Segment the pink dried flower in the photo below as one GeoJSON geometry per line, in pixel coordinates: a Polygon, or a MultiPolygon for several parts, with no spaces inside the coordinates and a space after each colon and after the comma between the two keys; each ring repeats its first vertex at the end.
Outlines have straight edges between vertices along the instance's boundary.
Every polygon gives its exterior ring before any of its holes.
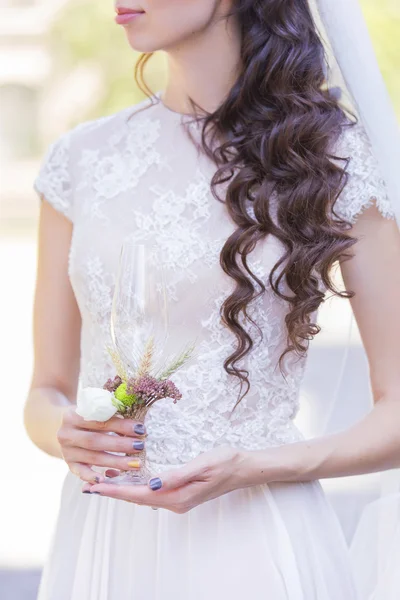
{"type": "Polygon", "coordinates": [[[128,379],[127,390],[127,394],[134,394],[147,404],[153,403],[158,400],[171,397],[175,402],[181,398],[182,396],[175,384],[170,380],[158,380],[149,374],[145,374],[136,380],[132,379],[128,379]]]}
{"type": "Polygon", "coordinates": [[[106,383],[104,384],[103,389],[107,390],[112,393],[115,392],[118,387],[122,384],[122,380],[120,376],[117,375],[112,381],[112,379],[108,379],[106,383]]]}
{"type": "Polygon", "coordinates": [[[182,394],[172,380],[167,379],[160,382],[162,384],[164,397],[172,398],[174,402],[175,403],[182,398],[182,394]]]}
{"type": "Polygon", "coordinates": [[[161,399],[159,381],[147,373],[136,380],[129,382],[129,388],[134,394],[148,398],[161,399]]]}

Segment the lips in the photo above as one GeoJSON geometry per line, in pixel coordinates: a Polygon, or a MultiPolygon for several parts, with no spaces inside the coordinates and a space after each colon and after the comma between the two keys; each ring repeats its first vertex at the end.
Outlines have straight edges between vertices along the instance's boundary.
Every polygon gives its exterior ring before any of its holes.
{"type": "Polygon", "coordinates": [[[140,14],[144,12],[144,11],[140,9],[136,9],[120,6],[116,6],[116,10],[117,14],[123,15],[124,14],[140,14]]]}
{"type": "Polygon", "coordinates": [[[141,16],[145,14],[144,10],[131,8],[117,5],[115,8],[116,12],[115,20],[116,24],[125,25],[137,20],[141,16]]]}

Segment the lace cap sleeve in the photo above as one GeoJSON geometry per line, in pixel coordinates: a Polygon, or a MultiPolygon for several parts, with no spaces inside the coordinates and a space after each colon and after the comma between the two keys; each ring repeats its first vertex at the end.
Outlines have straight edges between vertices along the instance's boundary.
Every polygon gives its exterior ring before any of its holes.
{"type": "Polygon", "coordinates": [[[73,222],[72,191],[69,160],[70,131],[59,137],[52,143],[48,147],[42,160],[39,171],[33,183],[33,187],[41,199],[43,196],[55,209],[64,215],[73,222]]]}
{"type": "MultiPolygon", "coordinates": [[[[389,198],[386,184],[382,176],[378,162],[374,155],[369,138],[362,124],[358,122],[355,126],[344,128],[335,148],[335,154],[342,158],[350,158],[347,170],[349,176],[347,183],[333,207],[336,214],[353,224],[364,209],[375,204],[384,218],[395,218],[394,210],[389,198]]],[[[338,161],[343,168],[344,161],[338,161]]]]}

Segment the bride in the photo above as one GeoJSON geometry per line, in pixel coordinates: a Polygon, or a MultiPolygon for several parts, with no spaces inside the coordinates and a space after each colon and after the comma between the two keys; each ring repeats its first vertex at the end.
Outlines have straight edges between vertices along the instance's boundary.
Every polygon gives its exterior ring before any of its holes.
{"type": "Polygon", "coordinates": [[[400,378],[399,373],[400,239],[390,187],[386,182],[366,127],[369,118],[353,119],[326,83],[327,67],[322,43],[307,0],[123,0],[116,5],[117,22],[124,26],[130,47],[143,52],[165,50],[168,60],[167,89],[109,116],[82,123],[60,136],[49,148],[34,184],[41,199],[38,270],[34,310],[35,364],[24,416],[28,434],[39,448],[66,461],[70,470],[64,484],[57,527],[39,591],[39,600],[240,600],[245,596],[275,600],[361,600],[350,565],[349,552],[338,522],[318,480],[388,470],[400,465],[400,378]],[[166,263],[172,320],[194,330],[201,324],[200,349],[194,365],[182,367],[176,382],[184,397],[179,403],[159,402],[143,424],[113,417],[104,423],[83,420],[75,411],[79,386],[100,388],[115,371],[108,355],[110,311],[121,242],[127,237],[158,245],[166,263]],[[355,425],[337,433],[306,440],[294,423],[309,341],[319,333],[315,318],[326,291],[350,298],[369,362],[374,409],[355,425]],[[105,482],[105,475],[141,466],[131,455],[145,448],[155,476],[146,485],[120,486],[105,482]],[[346,290],[336,290],[331,278],[332,266],[339,263],[346,290]]]}

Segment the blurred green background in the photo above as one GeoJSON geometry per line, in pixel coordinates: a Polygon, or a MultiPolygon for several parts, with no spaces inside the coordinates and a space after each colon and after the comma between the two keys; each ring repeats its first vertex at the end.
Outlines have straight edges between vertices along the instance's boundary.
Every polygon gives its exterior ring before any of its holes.
{"type": "MultiPolygon", "coordinates": [[[[76,68],[85,65],[98,69],[102,84],[95,103],[89,109],[86,116],[92,118],[110,113],[142,99],[143,95],[132,83],[133,67],[137,55],[129,49],[120,28],[110,26],[109,5],[95,3],[91,0],[69,2],[62,17],[57,21],[49,34],[49,40],[60,77],[62,72],[67,73],[76,68]]],[[[400,6],[399,0],[362,0],[363,9],[374,43],[381,69],[399,115],[400,111],[400,6]]],[[[156,89],[164,84],[164,63],[162,55],[151,59],[148,70],[149,81],[156,89]]]]}
{"type": "MultiPolygon", "coordinates": [[[[0,456],[2,480],[7,492],[1,494],[0,529],[0,597],[4,600],[32,599],[40,567],[47,553],[57,512],[61,485],[65,472],[63,463],[44,455],[27,440],[22,425],[22,409],[32,370],[32,306],[36,267],[36,239],[39,202],[31,187],[47,145],[59,135],[77,123],[112,113],[141,100],[143,96],[134,83],[134,66],[137,56],[128,46],[123,29],[114,23],[113,2],[95,2],[91,0],[2,0],[0,6],[0,156],[1,169],[0,190],[0,274],[5,290],[0,296],[0,327],[3,342],[0,346],[2,398],[7,404],[7,425],[3,426],[0,438],[0,456]],[[23,580],[15,569],[28,569],[26,593],[18,587],[23,580]]],[[[381,68],[400,120],[400,0],[361,0],[381,68]]],[[[147,70],[150,87],[155,91],[165,84],[165,60],[160,54],[150,61],[147,70]]]]}

